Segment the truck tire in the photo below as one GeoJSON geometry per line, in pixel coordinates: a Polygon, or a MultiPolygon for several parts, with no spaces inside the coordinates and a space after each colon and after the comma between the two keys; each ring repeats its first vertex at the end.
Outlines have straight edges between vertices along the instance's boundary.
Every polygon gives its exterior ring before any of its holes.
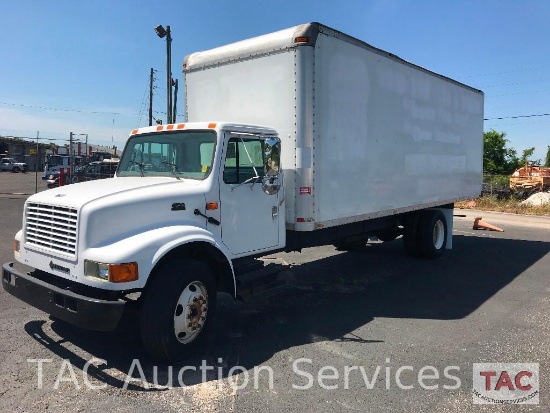
{"type": "Polygon", "coordinates": [[[420,257],[419,243],[417,235],[417,230],[420,217],[420,213],[416,212],[414,213],[410,213],[405,220],[404,224],[403,235],[403,243],[406,253],[411,256],[416,258],[420,257]]]}
{"type": "Polygon", "coordinates": [[[427,210],[422,212],[418,221],[416,238],[419,257],[429,259],[436,259],[441,257],[445,252],[447,236],[447,224],[444,214],[438,210],[427,210]]]}
{"type": "Polygon", "coordinates": [[[142,343],[146,351],[155,359],[165,361],[180,361],[191,354],[203,345],[213,324],[213,318],[216,305],[216,288],[214,276],[209,266],[199,261],[188,259],[182,259],[164,264],[159,270],[146,288],[143,299],[141,310],[140,330],[142,343]]]}

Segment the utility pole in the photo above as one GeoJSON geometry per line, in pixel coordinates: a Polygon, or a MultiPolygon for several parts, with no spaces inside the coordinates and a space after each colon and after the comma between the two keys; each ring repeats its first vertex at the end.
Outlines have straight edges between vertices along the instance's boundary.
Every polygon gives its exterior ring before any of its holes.
{"type": "Polygon", "coordinates": [[[75,173],[74,172],[74,162],[73,143],[73,132],[70,132],[70,136],[69,153],[69,169],[71,174],[75,173]]]}
{"type": "Polygon", "coordinates": [[[151,67],[150,71],[149,100],[149,113],[148,118],[149,122],[149,126],[152,126],[152,116],[153,96],[153,86],[154,76],[153,78],[154,73],[154,69],[152,68],[151,67]]]}
{"type": "Polygon", "coordinates": [[[39,192],[38,191],[38,178],[39,158],[39,131],[37,131],[36,142],[36,146],[35,165],[35,193],[39,192]]]}
{"type": "Polygon", "coordinates": [[[176,109],[177,103],[178,81],[178,79],[177,78],[174,82],[174,95],[173,108],[172,123],[176,123],[176,117],[177,113],[176,109]]]}

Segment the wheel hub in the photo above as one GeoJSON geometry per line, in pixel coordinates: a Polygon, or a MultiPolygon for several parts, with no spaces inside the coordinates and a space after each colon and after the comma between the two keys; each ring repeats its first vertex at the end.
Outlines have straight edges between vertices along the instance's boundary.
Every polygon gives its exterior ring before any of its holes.
{"type": "Polygon", "coordinates": [[[444,223],[440,220],[438,220],[435,224],[433,230],[433,241],[434,247],[438,250],[442,248],[444,242],[445,232],[444,227],[444,223]]]}
{"type": "Polygon", "coordinates": [[[200,282],[196,281],[187,285],[178,299],[174,313],[174,332],[178,340],[182,343],[188,343],[194,340],[198,335],[202,329],[206,320],[208,309],[208,297],[206,287],[200,282]]]}

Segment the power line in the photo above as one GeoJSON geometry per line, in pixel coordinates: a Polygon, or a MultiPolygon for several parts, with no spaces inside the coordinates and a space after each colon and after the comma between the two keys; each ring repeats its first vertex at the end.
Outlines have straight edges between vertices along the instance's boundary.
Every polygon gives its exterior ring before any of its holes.
{"type": "Polygon", "coordinates": [[[479,74],[475,75],[463,76],[465,78],[479,77],[486,76],[491,76],[503,74],[514,73],[529,71],[534,71],[546,69],[549,67],[547,66],[542,66],[544,67],[534,68],[530,68],[520,69],[509,71],[499,72],[493,73],[479,74]]]}
{"type": "Polygon", "coordinates": [[[138,125],[142,124],[141,123],[141,118],[145,109],[146,105],[147,94],[149,87],[149,82],[150,80],[148,75],[147,79],[146,88],[145,86],[144,93],[142,99],[142,104],[141,102],[140,110],[138,116],[138,125]]]}
{"type": "Polygon", "coordinates": [[[6,102],[0,102],[0,104],[14,106],[24,107],[37,109],[48,110],[60,111],[67,112],[86,113],[95,114],[104,114],[117,115],[121,115],[123,114],[119,112],[97,111],[89,111],[74,109],[52,108],[32,105],[18,104],[6,102]]]}
{"type": "Polygon", "coordinates": [[[522,115],[514,116],[502,117],[488,118],[484,119],[484,121],[493,120],[514,119],[524,118],[539,117],[550,116],[550,113],[545,113],[547,114],[540,114],[522,115]]]}
{"type": "Polygon", "coordinates": [[[493,85],[481,86],[478,88],[482,89],[494,87],[511,86],[519,85],[523,84],[527,84],[544,82],[548,82],[550,80],[548,79],[542,79],[538,80],[522,82],[518,82],[501,84],[493,85]]]}
{"type": "Polygon", "coordinates": [[[545,90],[534,91],[520,92],[507,94],[499,95],[488,95],[487,97],[493,98],[500,97],[512,96],[517,95],[532,94],[537,93],[548,92],[549,90],[547,89],[545,90]]]}

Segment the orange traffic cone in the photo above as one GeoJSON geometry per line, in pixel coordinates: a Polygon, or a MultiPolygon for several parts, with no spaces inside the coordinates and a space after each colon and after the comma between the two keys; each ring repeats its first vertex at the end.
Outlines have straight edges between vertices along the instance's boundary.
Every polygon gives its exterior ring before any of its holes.
{"type": "Polygon", "coordinates": [[[483,221],[481,217],[477,218],[475,218],[473,226],[474,231],[475,230],[480,230],[480,229],[493,231],[504,232],[504,230],[500,228],[487,223],[483,221]]]}

